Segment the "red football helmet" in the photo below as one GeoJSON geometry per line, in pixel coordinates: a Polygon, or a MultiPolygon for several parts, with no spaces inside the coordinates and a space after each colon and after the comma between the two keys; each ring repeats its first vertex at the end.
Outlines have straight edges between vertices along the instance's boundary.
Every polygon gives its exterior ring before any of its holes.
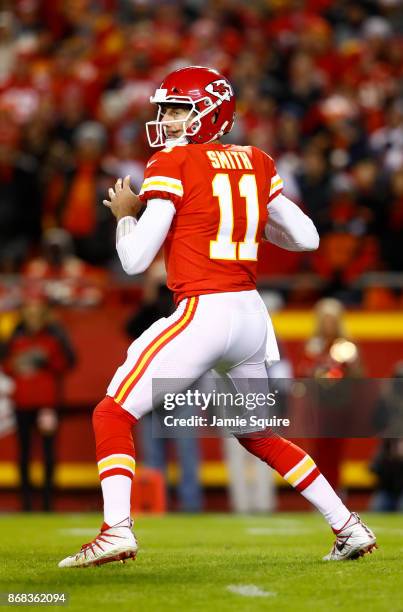
{"type": "Polygon", "coordinates": [[[189,105],[189,113],[183,121],[183,134],[173,142],[169,141],[169,145],[190,143],[197,144],[210,142],[229,132],[233,128],[235,109],[235,98],[232,86],[225,77],[213,69],[197,66],[192,66],[176,70],[166,77],[149,101],[159,105],[157,119],[146,123],[148,141],[151,147],[163,146],[168,143],[164,128],[168,123],[178,123],[178,121],[167,122],[162,121],[163,114],[162,105],[167,104],[174,104],[189,105]],[[186,125],[191,118],[190,125],[186,125]]]}

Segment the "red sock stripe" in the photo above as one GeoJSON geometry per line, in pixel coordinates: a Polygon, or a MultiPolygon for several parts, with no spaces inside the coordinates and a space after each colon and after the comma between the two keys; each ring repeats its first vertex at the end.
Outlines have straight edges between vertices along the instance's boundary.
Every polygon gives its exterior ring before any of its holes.
{"type": "Polygon", "coordinates": [[[115,395],[115,402],[123,403],[132,390],[135,385],[143,375],[150,363],[161,350],[178,335],[187,328],[194,317],[197,308],[199,297],[192,297],[187,300],[186,306],[184,311],[180,318],[157,336],[143,351],[136,362],[134,366],[129,373],[124,379],[120,385],[115,395]]]}
{"type": "Polygon", "coordinates": [[[128,470],[123,469],[125,468],[112,468],[112,469],[104,471],[99,476],[101,481],[105,478],[116,475],[121,475],[126,476],[133,480],[133,473],[128,470]]]}
{"type": "Polygon", "coordinates": [[[320,475],[320,471],[316,466],[309,475],[297,485],[295,487],[296,490],[300,492],[304,490],[306,488],[320,475]]]}

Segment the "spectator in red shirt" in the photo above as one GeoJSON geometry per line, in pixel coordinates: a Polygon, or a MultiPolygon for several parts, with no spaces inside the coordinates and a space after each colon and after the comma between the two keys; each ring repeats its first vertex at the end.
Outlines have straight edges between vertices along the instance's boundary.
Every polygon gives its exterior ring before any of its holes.
{"type": "Polygon", "coordinates": [[[4,367],[5,372],[13,379],[15,384],[14,397],[20,452],[19,460],[22,506],[25,512],[32,509],[31,486],[29,478],[29,463],[33,430],[37,428],[42,438],[45,468],[45,479],[43,491],[43,509],[49,512],[51,505],[54,465],[54,440],[57,427],[57,408],[60,406],[63,374],[74,364],[75,358],[73,350],[63,328],[52,320],[51,313],[45,300],[40,295],[30,295],[22,306],[20,322],[6,345],[4,367]]]}

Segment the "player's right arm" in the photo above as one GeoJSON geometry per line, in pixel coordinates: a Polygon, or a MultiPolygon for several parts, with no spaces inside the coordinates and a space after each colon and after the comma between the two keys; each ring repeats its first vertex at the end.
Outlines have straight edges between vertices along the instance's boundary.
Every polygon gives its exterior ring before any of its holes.
{"type": "Polygon", "coordinates": [[[179,151],[166,149],[154,155],[149,161],[146,168],[144,179],[138,198],[146,205],[146,209],[138,222],[134,216],[125,216],[119,220],[116,235],[116,247],[122,266],[126,273],[134,275],[144,272],[152,262],[163,244],[168,233],[177,208],[181,204],[183,196],[183,187],[181,177],[181,161],[184,155],[179,151]]]}

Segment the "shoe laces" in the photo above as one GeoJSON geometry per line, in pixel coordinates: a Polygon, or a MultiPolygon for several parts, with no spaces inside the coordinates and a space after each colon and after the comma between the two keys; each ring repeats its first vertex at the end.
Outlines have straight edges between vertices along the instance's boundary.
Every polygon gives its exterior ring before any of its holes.
{"type": "Polygon", "coordinates": [[[103,536],[114,538],[124,538],[116,534],[109,534],[107,530],[113,528],[106,525],[105,529],[101,528],[101,530],[99,534],[89,542],[82,545],[80,551],[84,553],[85,557],[86,557],[87,552],[91,551],[95,556],[95,546],[102,550],[104,550],[100,543],[103,542],[109,544],[114,544],[103,536]]]}

